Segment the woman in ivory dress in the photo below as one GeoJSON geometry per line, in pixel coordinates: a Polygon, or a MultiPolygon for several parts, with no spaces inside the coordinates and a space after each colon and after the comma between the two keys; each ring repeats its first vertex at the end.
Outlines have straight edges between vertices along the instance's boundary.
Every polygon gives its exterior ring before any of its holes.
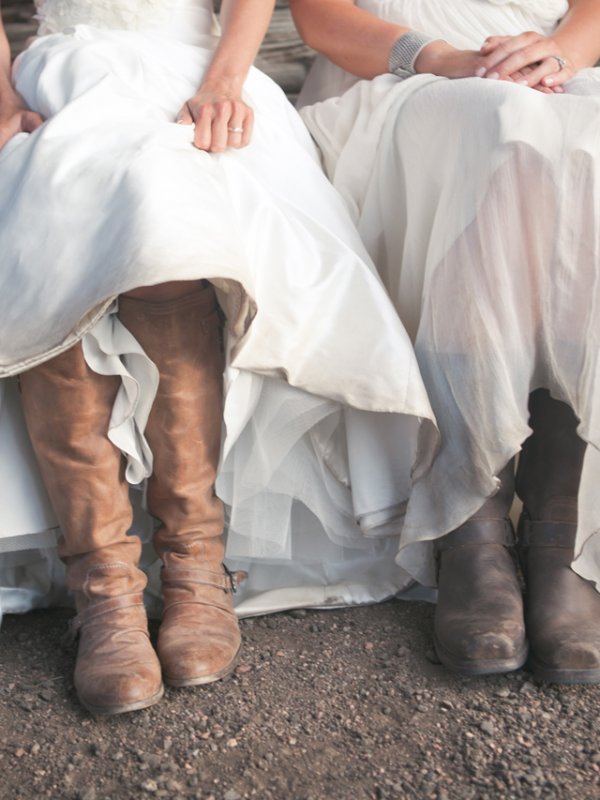
{"type": "Polygon", "coordinates": [[[60,581],[57,551],[78,608],[72,631],[80,637],[74,684],[84,706],[100,715],[145,708],[161,699],[164,681],[179,687],[215,681],[232,670],[241,642],[232,598],[243,568],[251,574],[240,590],[242,614],[303,605],[332,605],[373,600],[392,594],[411,580],[392,560],[413,472],[427,467],[438,436],[410,343],[339,198],[323,175],[311,137],[277,86],[250,66],[271,15],[271,0],[225,0],[220,39],[210,0],[45,0],[37,6],[41,33],[10,69],[6,36],[0,35],[0,275],[0,611],[22,611],[54,601],[60,581]],[[148,638],[140,555],[142,538],[151,538],[161,566],[150,565],[150,595],[165,600],[156,656],[148,638]],[[228,561],[236,573],[223,568],[223,499],[228,511],[228,561]],[[224,413],[225,433],[217,496],[214,489],[224,413]],[[145,486],[145,494],[133,492],[135,515],[130,504],[129,484],[145,486]],[[160,523],[152,538],[152,521],[144,508],[160,523]]]}
{"type": "Polygon", "coordinates": [[[594,0],[319,0],[292,0],[292,9],[301,34],[320,54],[301,98],[303,117],[320,147],[327,172],[344,197],[415,346],[418,361],[443,439],[434,466],[413,486],[397,562],[421,583],[439,588],[433,637],[440,660],[449,668],[468,675],[515,670],[529,657],[535,675],[556,682],[600,682],[600,500],[600,347],[600,193],[600,74],[591,68],[600,55],[600,6],[594,0]],[[524,505],[517,537],[526,586],[525,610],[512,552],[513,534],[508,515],[515,491],[514,456],[520,452],[515,488],[524,505]]]}

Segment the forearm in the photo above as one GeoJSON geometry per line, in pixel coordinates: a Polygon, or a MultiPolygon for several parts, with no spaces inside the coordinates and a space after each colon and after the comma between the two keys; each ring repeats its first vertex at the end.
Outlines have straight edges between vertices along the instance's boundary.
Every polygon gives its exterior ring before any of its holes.
{"type": "Polygon", "coordinates": [[[234,97],[240,94],[244,81],[257,54],[268,27],[274,6],[274,0],[223,0],[221,11],[222,36],[211,63],[203,79],[202,88],[221,93],[225,96],[234,97]]]}
{"type": "Polygon", "coordinates": [[[362,78],[373,78],[388,71],[388,57],[393,44],[408,28],[387,22],[355,6],[352,0],[290,0],[290,7],[299,33],[309,46],[326,56],[340,67],[362,78]]]}
{"type": "Polygon", "coordinates": [[[1,7],[0,10],[0,107],[5,103],[9,101],[14,103],[16,96],[11,81],[11,68],[10,49],[1,16],[1,7]]]}
{"type": "Polygon", "coordinates": [[[570,6],[569,10],[557,28],[553,38],[556,42],[560,44],[561,50],[567,57],[575,71],[595,64],[600,57],[600,3],[596,0],[570,0],[570,6]]]}

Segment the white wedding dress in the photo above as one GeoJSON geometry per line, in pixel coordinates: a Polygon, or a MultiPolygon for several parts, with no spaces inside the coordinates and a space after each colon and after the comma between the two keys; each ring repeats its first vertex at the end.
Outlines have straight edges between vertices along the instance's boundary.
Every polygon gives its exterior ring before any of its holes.
{"type": "MultiPolygon", "coordinates": [[[[250,147],[213,156],[192,147],[192,127],[174,124],[178,108],[196,91],[219,34],[209,0],[44,0],[38,7],[41,34],[14,64],[14,84],[28,105],[48,120],[34,133],[14,136],[0,154],[0,615],[65,601],[62,568],[54,550],[58,531],[23,424],[15,375],[82,340],[85,356],[94,371],[122,376],[108,435],[127,457],[127,474],[136,511],[133,532],[150,541],[153,523],[143,508],[143,483],[151,469],[151,456],[143,432],[156,387],[156,369],[117,318],[115,297],[126,290],[171,280],[206,278],[214,282],[228,319],[225,430],[218,493],[226,503],[228,518],[227,563],[251,574],[236,598],[241,615],[301,606],[327,606],[380,600],[406,587],[412,579],[394,560],[412,477],[427,469],[437,444],[437,429],[411,346],[341,200],[323,174],[315,146],[300,119],[276,84],[253,68],[245,85],[245,99],[255,109],[256,123],[250,147]]],[[[152,611],[160,593],[157,561],[148,544],[143,559],[150,576],[148,601],[152,611]]]]}
{"type": "MultiPolygon", "coordinates": [[[[441,447],[432,468],[412,488],[397,562],[424,585],[435,584],[432,541],[467,520],[496,489],[496,476],[529,435],[527,405],[529,392],[542,386],[572,407],[580,420],[579,435],[588,443],[579,492],[579,518],[574,569],[585,578],[600,581],[600,253],[600,70],[586,68],[569,81],[564,94],[546,95],[515,83],[476,79],[449,80],[431,75],[417,75],[403,80],[387,74],[372,81],[358,80],[319,56],[301,97],[302,116],[320,147],[327,173],[341,192],[413,342],[425,384],[440,427],[441,447]]],[[[445,39],[459,48],[478,49],[488,35],[514,35],[531,29],[549,35],[569,8],[566,0],[358,0],[359,6],[385,19],[445,39]]]]}

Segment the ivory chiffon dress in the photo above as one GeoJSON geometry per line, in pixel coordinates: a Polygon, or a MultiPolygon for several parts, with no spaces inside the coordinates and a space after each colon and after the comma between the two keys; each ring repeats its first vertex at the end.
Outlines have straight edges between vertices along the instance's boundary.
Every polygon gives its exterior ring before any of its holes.
{"type": "MultiPolygon", "coordinates": [[[[227,563],[230,567],[247,569],[251,575],[236,597],[241,615],[300,606],[327,606],[378,600],[406,587],[412,578],[394,562],[412,478],[428,468],[438,440],[435,421],[408,338],[340,198],[324,176],[313,141],[278,86],[253,68],[243,90],[257,117],[250,147],[214,155],[193,148],[191,127],[174,124],[179,107],[197,90],[219,35],[210,0],[44,0],[38,5],[39,35],[14,65],[14,84],[26,103],[47,120],[35,133],[16,135],[0,152],[0,616],[65,601],[61,565],[56,555],[57,526],[37,470],[22,418],[16,375],[82,340],[86,361],[95,372],[122,376],[108,435],[125,455],[136,515],[133,531],[149,542],[154,523],[143,507],[143,485],[152,468],[152,455],[143,434],[157,383],[157,370],[115,315],[118,295],[135,287],[173,280],[206,278],[214,283],[228,320],[225,419],[222,461],[217,491],[226,503],[228,519],[227,563]]],[[[159,606],[158,564],[149,544],[143,559],[150,576],[148,601],[152,611],[159,606]]]]}
{"type": "MultiPolygon", "coordinates": [[[[567,83],[565,94],[546,95],[515,83],[472,78],[452,80],[427,74],[401,78],[386,74],[371,81],[358,80],[319,56],[300,100],[303,118],[321,150],[326,171],[343,196],[414,345],[424,381],[440,427],[441,446],[432,467],[414,485],[407,511],[397,562],[422,584],[435,584],[432,541],[466,521],[497,488],[496,476],[529,435],[527,404],[530,391],[543,386],[572,407],[580,420],[579,435],[588,443],[579,492],[579,518],[574,569],[585,578],[600,581],[600,243],[600,70],[586,68],[567,83]]],[[[446,40],[458,48],[479,49],[487,35],[515,35],[531,29],[549,35],[568,8],[567,0],[358,0],[357,5],[382,18],[446,40]]]]}

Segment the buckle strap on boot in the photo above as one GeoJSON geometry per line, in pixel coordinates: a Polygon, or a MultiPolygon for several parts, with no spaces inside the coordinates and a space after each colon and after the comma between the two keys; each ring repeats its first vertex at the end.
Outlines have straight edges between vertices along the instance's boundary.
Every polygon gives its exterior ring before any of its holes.
{"type": "Polygon", "coordinates": [[[183,582],[211,586],[222,590],[227,593],[236,593],[240,583],[248,577],[248,573],[244,571],[236,571],[232,572],[223,565],[223,572],[218,572],[212,571],[202,567],[175,567],[173,566],[163,567],[161,573],[161,579],[164,584],[179,584],[183,582]]]}
{"type": "Polygon", "coordinates": [[[576,526],[573,522],[532,520],[524,513],[519,522],[519,528],[518,539],[520,548],[543,547],[551,547],[573,549],[575,541],[576,526]]]}
{"type": "Polygon", "coordinates": [[[514,533],[512,525],[509,519],[476,518],[468,520],[452,532],[438,539],[435,544],[438,552],[443,552],[456,547],[478,545],[497,544],[510,548],[514,546],[514,533]]]}
{"type": "Polygon", "coordinates": [[[63,638],[63,644],[70,644],[74,642],[83,626],[92,620],[109,613],[127,608],[138,607],[144,607],[143,594],[138,593],[112,597],[93,603],[70,620],[68,624],[68,629],[63,638]]]}

